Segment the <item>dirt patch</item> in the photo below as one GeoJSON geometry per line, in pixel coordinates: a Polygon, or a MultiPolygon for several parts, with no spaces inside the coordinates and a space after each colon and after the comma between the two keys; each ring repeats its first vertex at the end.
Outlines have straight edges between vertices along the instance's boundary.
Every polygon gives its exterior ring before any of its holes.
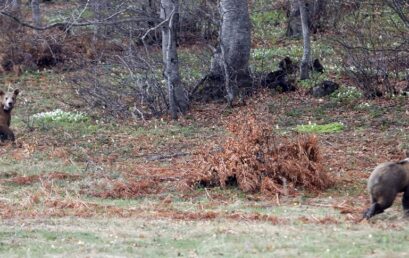
{"type": "MultiPolygon", "coordinates": [[[[73,216],[85,218],[96,217],[102,215],[105,217],[138,218],[153,219],[167,219],[187,221],[197,221],[228,220],[244,222],[267,222],[276,225],[283,225],[290,224],[293,222],[285,218],[280,218],[273,215],[263,214],[256,212],[249,213],[209,211],[199,211],[199,212],[175,210],[172,208],[165,208],[161,205],[156,205],[148,209],[141,208],[137,207],[133,208],[121,208],[111,205],[102,205],[79,200],[80,199],[58,198],[47,198],[40,201],[41,209],[36,208],[32,205],[12,204],[0,201],[0,218],[4,219],[15,218],[44,218],[73,216]]],[[[323,217],[307,216],[303,216],[296,219],[305,224],[338,224],[342,222],[338,219],[330,216],[323,217]]]]}
{"type": "MultiPolygon", "coordinates": [[[[36,209],[32,203],[20,204],[13,204],[0,201],[0,218],[4,219],[21,217],[28,218],[61,217],[70,216],[85,217],[92,217],[100,215],[111,217],[134,217],[152,219],[162,219],[185,220],[194,221],[205,220],[224,219],[242,221],[258,221],[269,222],[275,224],[281,224],[286,223],[286,220],[278,218],[274,216],[257,213],[231,213],[211,211],[193,212],[175,210],[171,208],[165,209],[161,205],[157,205],[148,210],[140,208],[121,208],[110,205],[103,205],[82,201],[77,199],[61,198],[47,198],[44,195],[35,201],[39,203],[47,209],[36,209]]],[[[36,197],[30,199],[36,199],[36,197]]]]}

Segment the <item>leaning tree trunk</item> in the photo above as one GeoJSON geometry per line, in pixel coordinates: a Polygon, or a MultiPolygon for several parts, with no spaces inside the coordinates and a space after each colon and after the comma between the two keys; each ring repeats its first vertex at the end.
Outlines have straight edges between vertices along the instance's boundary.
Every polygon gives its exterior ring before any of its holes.
{"type": "Polygon", "coordinates": [[[251,30],[247,0],[221,0],[220,5],[220,12],[222,21],[220,31],[220,45],[213,57],[211,69],[211,78],[216,78],[220,83],[220,87],[225,86],[227,102],[231,105],[237,93],[237,89],[243,85],[241,84],[248,82],[249,74],[249,62],[251,43],[251,30]]]}
{"type": "Polygon", "coordinates": [[[181,83],[179,71],[179,64],[176,46],[176,40],[175,25],[179,15],[179,0],[161,0],[161,18],[167,21],[162,28],[162,48],[164,67],[164,76],[167,83],[168,92],[169,110],[173,119],[177,119],[179,113],[183,113],[187,111],[189,104],[186,92],[184,90],[181,83]]]}
{"type": "Polygon", "coordinates": [[[298,0],[299,4],[299,8],[301,17],[302,28],[303,40],[303,55],[300,66],[300,79],[302,80],[309,79],[309,75],[311,55],[310,33],[310,30],[308,24],[308,20],[307,16],[306,5],[304,0],[298,0]]]}
{"type": "Polygon", "coordinates": [[[31,4],[32,10],[32,16],[34,24],[37,27],[41,27],[41,16],[39,0],[32,0],[31,4]]]}

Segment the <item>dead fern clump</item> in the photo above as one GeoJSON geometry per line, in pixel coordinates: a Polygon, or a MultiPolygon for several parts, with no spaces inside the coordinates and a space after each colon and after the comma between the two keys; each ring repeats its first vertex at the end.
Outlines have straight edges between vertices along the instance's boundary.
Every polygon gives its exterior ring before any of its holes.
{"type": "Polygon", "coordinates": [[[324,190],[333,184],[333,179],[323,168],[318,142],[316,136],[305,136],[287,137],[277,136],[273,133],[271,121],[253,114],[249,115],[238,114],[234,119],[235,123],[227,127],[232,134],[222,146],[221,151],[216,152],[208,149],[200,151],[197,156],[198,168],[187,175],[187,183],[191,186],[201,186],[206,187],[219,186],[223,187],[230,186],[237,186],[242,190],[249,193],[260,192],[266,195],[279,194],[285,195],[294,193],[300,189],[312,191],[324,190]]]}

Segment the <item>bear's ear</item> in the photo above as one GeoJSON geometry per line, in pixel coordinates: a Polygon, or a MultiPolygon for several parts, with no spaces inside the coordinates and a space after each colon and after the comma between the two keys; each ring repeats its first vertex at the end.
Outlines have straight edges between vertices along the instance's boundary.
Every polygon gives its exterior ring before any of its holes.
{"type": "Polygon", "coordinates": [[[4,96],[5,94],[3,90],[0,90],[0,96],[4,96]]]}
{"type": "Polygon", "coordinates": [[[16,97],[19,93],[20,92],[19,89],[15,89],[17,90],[14,90],[14,94],[16,97]]]}

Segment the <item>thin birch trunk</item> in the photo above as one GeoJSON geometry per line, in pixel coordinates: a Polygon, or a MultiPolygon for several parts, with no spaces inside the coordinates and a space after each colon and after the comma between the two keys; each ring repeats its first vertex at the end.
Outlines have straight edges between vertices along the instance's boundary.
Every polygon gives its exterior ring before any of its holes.
{"type": "Polygon", "coordinates": [[[303,40],[303,55],[300,66],[300,79],[302,80],[309,79],[309,74],[311,59],[311,51],[310,34],[310,30],[308,24],[308,17],[307,15],[305,2],[302,0],[298,0],[299,4],[302,28],[303,40]]]}
{"type": "Polygon", "coordinates": [[[183,113],[187,111],[189,103],[186,93],[182,86],[179,71],[179,62],[177,53],[175,24],[179,14],[179,4],[178,0],[161,0],[161,18],[168,21],[162,28],[162,48],[164,68],[164,75],[168,90],[169,111],[172,118],[177,119],[179,113],[183,113]]]}
{"type": "Polygon", "coordinates": [[[39,0],[32,0],[31,2],[32,14],[33,22],[36,27],[41,27],[41,14],[39,0]]]}

